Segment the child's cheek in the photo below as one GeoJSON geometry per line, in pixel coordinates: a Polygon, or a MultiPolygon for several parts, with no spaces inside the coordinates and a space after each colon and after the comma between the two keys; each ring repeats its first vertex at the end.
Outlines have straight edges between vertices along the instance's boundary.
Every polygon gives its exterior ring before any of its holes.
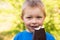
{"type": "Polygon", "coordinates": [[[28,25],[32,22],[30,20],[26,20],[23,22],[27,25],[28,25]]]}
{"type": "Polygon", "coordinates": [[[39,20],[38,24],[39,23],[41,25],[43,25],[43,21],[45,20],[39,20]]]}

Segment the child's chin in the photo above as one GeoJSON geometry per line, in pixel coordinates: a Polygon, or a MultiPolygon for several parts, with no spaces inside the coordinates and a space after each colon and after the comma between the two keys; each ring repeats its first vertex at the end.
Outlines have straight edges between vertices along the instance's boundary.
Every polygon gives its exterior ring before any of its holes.
{"type": "Polygon", "coordinates": [[[30,32],[34,32],[36,30],[32,29],[31,28],[30,32]]]}

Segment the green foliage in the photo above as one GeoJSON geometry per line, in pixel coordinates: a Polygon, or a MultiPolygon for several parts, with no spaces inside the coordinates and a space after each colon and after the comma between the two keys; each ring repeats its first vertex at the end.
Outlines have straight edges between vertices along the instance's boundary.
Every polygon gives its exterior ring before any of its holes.
{"type": "Polygon", "coordinates": [[[44,4],[45,4],[45,8],[47,16],[46,19],[44,23],[46,31],[54,35],[56,39],[57,40],[59,40],[60,36],[60,29],[59,24],[60,26],[60,20],[59,22],[60,18],[60,10],[59,12],[60,8],[60,5],[59,7],[60,3],[59,2],[60,0],[48,0],[50,1],[46,0],[43,0],[44,4]]]}

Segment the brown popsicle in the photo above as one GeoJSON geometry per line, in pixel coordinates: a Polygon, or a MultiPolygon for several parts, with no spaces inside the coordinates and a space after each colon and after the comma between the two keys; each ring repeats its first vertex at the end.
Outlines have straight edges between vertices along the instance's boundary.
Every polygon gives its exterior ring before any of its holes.
{"type": "Polygon", "coordinates": [[[35,32],[33,34],[33,40],[46,40],[46,36],[44,28],[40,28],[39,30],[35,30],[35,32]]]}

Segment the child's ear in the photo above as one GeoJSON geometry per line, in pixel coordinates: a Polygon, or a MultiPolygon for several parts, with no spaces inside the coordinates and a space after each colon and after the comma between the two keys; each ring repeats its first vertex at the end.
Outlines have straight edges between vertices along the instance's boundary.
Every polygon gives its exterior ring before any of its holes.
{"type": "Polygon", "coordinates": [[[21,19],[24,24],[24,22],[23,17],[21,15],[21,19]]]}
{"type": "Polygon", "coordinates": [[[46,15],[44,18],[45,21],[46,17],[46,15]]]}
{"type": "Polygon", "coordinates": [[[21,16],[22,21],[23,19],[23,17],[21,16]]]}
{"type": "Polygon", "coordinates": [[[43,20],[45,21],[45,16],[43,20]]]}

